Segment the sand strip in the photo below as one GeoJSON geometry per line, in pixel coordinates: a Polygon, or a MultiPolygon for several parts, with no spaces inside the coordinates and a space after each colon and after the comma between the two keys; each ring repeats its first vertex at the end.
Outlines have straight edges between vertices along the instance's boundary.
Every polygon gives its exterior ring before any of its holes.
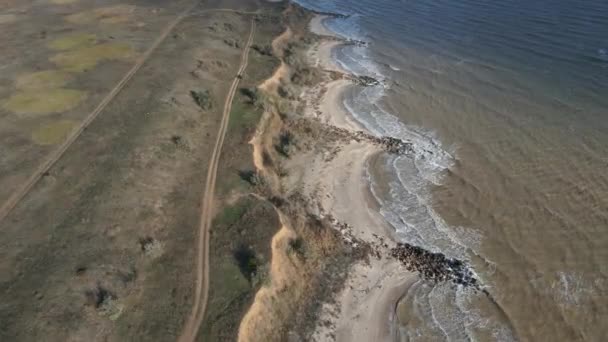
{"type": "MultiPolygon", "coordinates": [[[[351,270],[344,290],[338,294],[334,305],[326,305],[319,321],[323,322],[330,321],[333,325],[319,324],[315,333],[315,341],[394,341],[399,339],[395,322],[395,308],[398,301],[417,278],[415,274],[405,271],[396,260],[371,258],[370,264],[360,263],[351,270]]],[[[365,174],[368,159],[380,152],[378,147],[364,142],[354,143],[343,146],[341,150],[330,162],[323,160],[322,156],[317,156],[304,174],[304,183],[309,185],[310,189],[322,189],[323,194],[319,198],[324,211],[332,214],[335,218],[352,226],[354,235],[358,238],[367,241],[375,241],[374,234],[393,241],[393,231],[379,214],[371,209],[370,202],[375,200],[370,195],[365,174]]],[[[321,121],[343,128],[354,130],[363,129],[343,106],[343,93],[352,83],[347,80],[328,81],[319,87],[325,89],[314,113],[321,121]]],[[[325,40],[311,48],[311,63],[325,69],[333,70],[336,65],[331,59],[331,51],[340,44],[333,40],[325,40]]],[[[323,32],[322,15],[311,21],[311,30],[316,33],[323,32]]]]}

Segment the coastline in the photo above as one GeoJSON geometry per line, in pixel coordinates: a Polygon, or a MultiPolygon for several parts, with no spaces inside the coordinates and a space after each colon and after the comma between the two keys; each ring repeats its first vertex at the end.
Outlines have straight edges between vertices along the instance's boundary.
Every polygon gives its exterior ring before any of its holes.
{"type": "MultiPolygon", "coordinates": [[[[281,218],[282,227],[273,239],[269,277],[271,281],[259,290],[251,307],[243,319],[239,329],[239,341],[274,340],[279,336],[291,317],[297,317],[307,299],[323,305],[314,310],[314,315],[308,318],[308,337],[318,341],[400,341],[396,310],[398,301],[418,278],[417,274],[405,270],[400,262],[384,252],[396,245],[392,229],[374,208],[378,206],[366,181],[367,168],[370,160],[387,148],[373,140],[342,104],[348,88],[356,84],[356,77],[339,68],[332,58],[333,50],[345,42],[322,25],[327,15],[315,14],[301,33],[289,26],[271,44],[275,54],[282,62],[273,75],[258,86],[270,103],[251,142],[257,171],[268,188],[266,198],[286,198],[288,204],[275,200],[275,209],[281,218]],[[337,276],[324,298],[314,297],[328,265],[341,250],[350,250],[350,254],[366,254],[339,265],[338,272],[344,277],[337,276]],[[312,254],[319,260],[300,259],[293,253],[293,242],[303,238],[316,252],[312,254]],[[295,152],[285,159],[276,154],[278,136],[293,136],[295,152]],[[286,62],[285,53],[292,46],[299,46],[302,57],[296,66],[286,62]],[[319,238],[308,232],[318,230],[307,221],[314,216],[313,225],[325,226],[330,229],[319,238]],[[299,85],[293,78],[303,71],[312,79],[299,85]],[[281,112],[281,107],[288,107],[300,113],[288,118],[281,112]],[[310,35],[304,46],[288,43],[310,35]]],[[[293,329],[288,329],[286,336],[293,336],[293,329]]]]}
{"type": "MultiPolygon", "coordinates": [[[[322,337],[334,335],[324,326],[319,325],[316,331],[316,341],[332,340],[341,341],[399,341],[399,335],[395,310],[399,299],[404,296],[408,288],[418,279],[415,274],[402,269],[400,263],[392,259],[380,259],[372,258],[368,263],[360,262],[350,270],[348,279],[343,291],[337,294],[335,308],[327,304],[319,321],[331,320],[334,324],[335,339],[322,337]],[[338,311],[338,316],[331,313],[338,311]]],[[[317,171],[310,172],[310,181],[316,178],[323,179],[322,185],[326,190],[322,206],[339,220],[347,223],[353,227],[353,235],[364,241],[373,241],[375,236],[394,242],[394,235],[392,230],[380,215],[372,209],[375,202],[365,181],[367,163],[381,151],[376,147],[364,142],[348,144],[331,162],[327,163],[317,171]]],[[[342,103],[343,96],[353,82],[349,80],[341,79],[324,84],[327,90],[320,101],[319,109],[321,120],[333,125],[353,131],[362,130],[362,126],[348,112],[342,103]]],[[[319,60],[312,60],[311,64],[316,64],[328,71],[337,71],[347,74],[332,59],[332,51],[342,44],[338,41],[330,38],[322,40],[318,46],[314,48],[320,53],[310,54],[319,60]]],[[[310,23],[311,32],[325,36],[336,37],[323,25],[324,15],[318,15],[310,23]]]]}

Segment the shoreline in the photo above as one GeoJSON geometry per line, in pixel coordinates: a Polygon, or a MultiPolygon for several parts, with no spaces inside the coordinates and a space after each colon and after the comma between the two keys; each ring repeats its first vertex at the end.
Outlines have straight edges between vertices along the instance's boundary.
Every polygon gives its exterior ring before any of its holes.
{"type": "MultiPolygon", "coordinates": [[[[327,16],[304,11],[302,15],[310,17],[305,26],[287,27],[272,43],[274,53],[281,61],[275,72],[258,86],[266,101],[265,111],[250,142],[257,173],[263,180],[265,193],[261,195],[272,203],[281,220],[281,228],[273,239],[268,283],[260,289],[239,327],[239,341],[273,340],[278,335],[284,337],[300,334],[316,341],[396,341],[400,339],[397,323],[397,304],[418,277],[415,273],[405,270],[401,262],[384,252],[397,245],[393,230],[377,210],[377,203],[366,180],[368,163],[387,148],[372,137],[344,107],[343,100],[349,88],[357,84],[357,77],[341,69],[333,59],[333,50],[344,43],[344,39],[333,34],[321,25],[327,16]],[[293,135],[292,152],[281,152],[282,139],[293,135]],[[304,241],[306,254],[301,259],[296,245],[298,240],[304,241]],[[333,269],[332,276],[327,278],[328,269],[333,269]],[[296,322],[304,314],[304,322],[296,322]]],[[[295,15],[292,9],[285,12],[287,16],[295,15]]]]}
{"type": "MultiPolygon", "coordinates": [[[[402,269],[400,263],[394,260],[371,258],[369,263],[359,262],[351,268],[344,290],[336,295],[337,315],[333,314],[336,310],[327,304],[321,315],[320,322],[331,321],[335,327],[333,333],[323,325],[319,324],[314,335],[317,341],[331,340],[342,341],[399,341],[396,311],[398,302],[417,279],[415,274],[402,269]]],[[[352,143],[345,146],[335,159],[325,165],[320,172],[311,172],[311,178],[324,179],[322,183],[327,190],[321,205],[337,219],[347,223],[353,227],[353,235],[364,241],[373,241],[375,236],[395,242],[394,233],[379,213],[372,209],[376,200],[373,197],[364,177],[368,163],[379,155],[379,149],[366,143],[352,143]]],[[[352,131],[365,130],[343,105],[343,99],[349,87],[355,84],[350,80],[340,79],[325,83],[326,90],[320,100],[318,111],[321,121],[352,131]]],[[[332,39],[322,39],[318,45],[311,48],[311,64],[316,65],[328,71],[335,71],[345,74],[349,73],[338,67],[336,62],[332,59],[333,50],[340,47],[343,43],[332,39]]],[[[310,32],[324,36],[337,37],[322,24],[328,16],[318,15],[310,22],[310,32]]]]}

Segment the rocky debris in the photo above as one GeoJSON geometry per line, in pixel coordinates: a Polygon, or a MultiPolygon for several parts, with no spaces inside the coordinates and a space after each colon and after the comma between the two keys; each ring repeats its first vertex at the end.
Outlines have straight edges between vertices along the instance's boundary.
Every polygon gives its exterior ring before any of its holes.
{"type": "Polygon", "coordinates": [[[353,140],[357,142],[361,142],[366,141],[375,145],[379,146],[388,153],[400,155],[413,155],[415,151],[413,143],[396,138],[387,136],[382,137],[378,137],[363,131],[353,131],[343,128],[325,124],[319,121],[315,120],[301,118],[287,121],[288,126],[295,132],[300,132],[316,142],[330,142],[341,141],[348,142],[353,140]]]}
{"type": "MultiPolygon", "coordinates": [[[[368,141],[383,148],[387,153],[401,155],[410,155],[414,153],[413,143],[401,140],[397,138],[386,136],[382,137],[378,137],[367,133],[362,131],[357,131],[353,133],[350,133],[354,135],[356,141],[368,141]]],[[[346,130],[344,131],[351,132],[346,130]]]]}
{"type": "Polygon", "coordinates": [[[443,253],[434,253],[417,246],[411,245],[407,243],[397,243],[392,249],[389,244],[393,245],[395,244],[381,236],[372,233],[375,240],[370,242],[359,239],[354,236],[351,226],[334,218],[331,214],[324,214],[334,228],[339,231],[345,242],[354,248],[365,250],[369,255],[378,259],[385,257],[391,257],[403,264],[408,271],[419,273],[421,278],[435,283],[444,282],[449,282],[476,290],[488,294],[486,290],[481,288],[481,284],[475,277],[466,263],[460,260],[446,257],[443,253]]]}
{"type": "Polygon", "coordinates": [[[341,222],[334,217],[330,214],[325,215],[325,216],[334,228],[339,231],[343,238],[345,242],[346,242],[354,248],[358,247],[362,242],[354,236],[352,232],[352,228],[348,223],[341,222]]]}
{"type": "Polygon", "coordinates": [[[380,84],[380,81],[372,77],[368,76],[353,76],[352,78],[355,83],[361,86],[365,86],[366,87],[371,86],[375,86],[380,84]]]}
{"type": "MultiPolygon", "coordinates": [[[[430,252],[420,247],[411,245],[407,243],[398,243],[396,247],[390,249],[390,255],[402,263],[408,271],[418,272],[423,279],[435,282],[445,282],[450,281],[454,284],[472,288],[476,290],[481,290],[480,284],[468,267],[463,261],[446,257],[444,254],[430,252]]],[[[484,294],[487,291],[483,290],[484,294]]]]}
{"type": "Polygon", "coordinates": [[[355,75],[338,71],[332,71],[327,72],[330,79],[334,80],[343,79],[348,80],[352,82],[357,85],[365,87],[380,85],[381,81],[373,77],[364,75],[355,75]]]}
{"type": "Polygon", "coordinates": [[[346,39],[344,42],[345,45],[365,46],[368,46],[369,44],[368,42],[360,40],[354,39],[346,39]]]}
{"type": "Polygon", "coordinates": [[[350,17],[350,15],[346,14],[339,13],[333,12],[324,11],[308,10],[315,14],[320,15],[328,16],[330,17],[344,19],[350,17]]]}
{"type": "Polygon", "coordinates": [[[388,137],[375,138],[375,141],[384,148],[387,152],[391,154],[404,155],[410,155],[414,153],[413,143],[404,141],[399,139],[386,136],[388,137]]]}

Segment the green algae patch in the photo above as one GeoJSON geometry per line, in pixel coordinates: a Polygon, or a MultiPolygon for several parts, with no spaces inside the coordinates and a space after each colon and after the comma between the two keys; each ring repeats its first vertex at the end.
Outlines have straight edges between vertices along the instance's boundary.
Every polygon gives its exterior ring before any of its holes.
{"type": "Polygon", "coordinates": [[[62,120],[43,126],[35,130],[32,134],[32,140],[36,143],[40,145],[53,145],[61,143],[66,139],[72,130],[76,127],[76,122],[69,120],[62,120]]]}
{"type": "Polygon", "coordinates": [[[86,47],[94,45],[97,41],[96,35],[88,33],[78,33],[76,34],[68,35],[57,39],[52,41],[48,44],[48,47],[54,50],[68,50],[77,48],[86,47]]]}
{"type": "Polygon", "coordinates": [[[16,87],[20,89],[35,89],[58,88],[63,86],[73,79],[72,75],[64,71],[58,70],[47,70],[45,71],[36,72],[18,76],[16,82],[16,87]]]}
{"type": "Polygon", "coordinates": [[[81,72],[94,67],[102,60],[129,60],[135,57],[136,53],[129,45],[121,43],[106,43],[82,48],[76,50],[63,52],[51,57],[51,61],[59,66],[66,71],[73,72],[81,72]]]}
{"type": "Polygon", "coordinates": [[[86,24],[99,19],[101,23],[110,24],[127,21],[135,9],[135,6],[131,5],[114,5],[116,6],[103,7],[73,14],[66,16],[65,20],[74,24],[86,24]],[[116,18],[118,19],[111,19],[116,18]]]}
{"type": "Polygon", "coordinates": [[[23,115],[34,114],[44,114],[67,111],[76,107],[87,98],[86,92],[76,90],[60,88],[54,89],[28,89],[16,92],[2,104],[3,108],[14,113],[23,115]]]}

